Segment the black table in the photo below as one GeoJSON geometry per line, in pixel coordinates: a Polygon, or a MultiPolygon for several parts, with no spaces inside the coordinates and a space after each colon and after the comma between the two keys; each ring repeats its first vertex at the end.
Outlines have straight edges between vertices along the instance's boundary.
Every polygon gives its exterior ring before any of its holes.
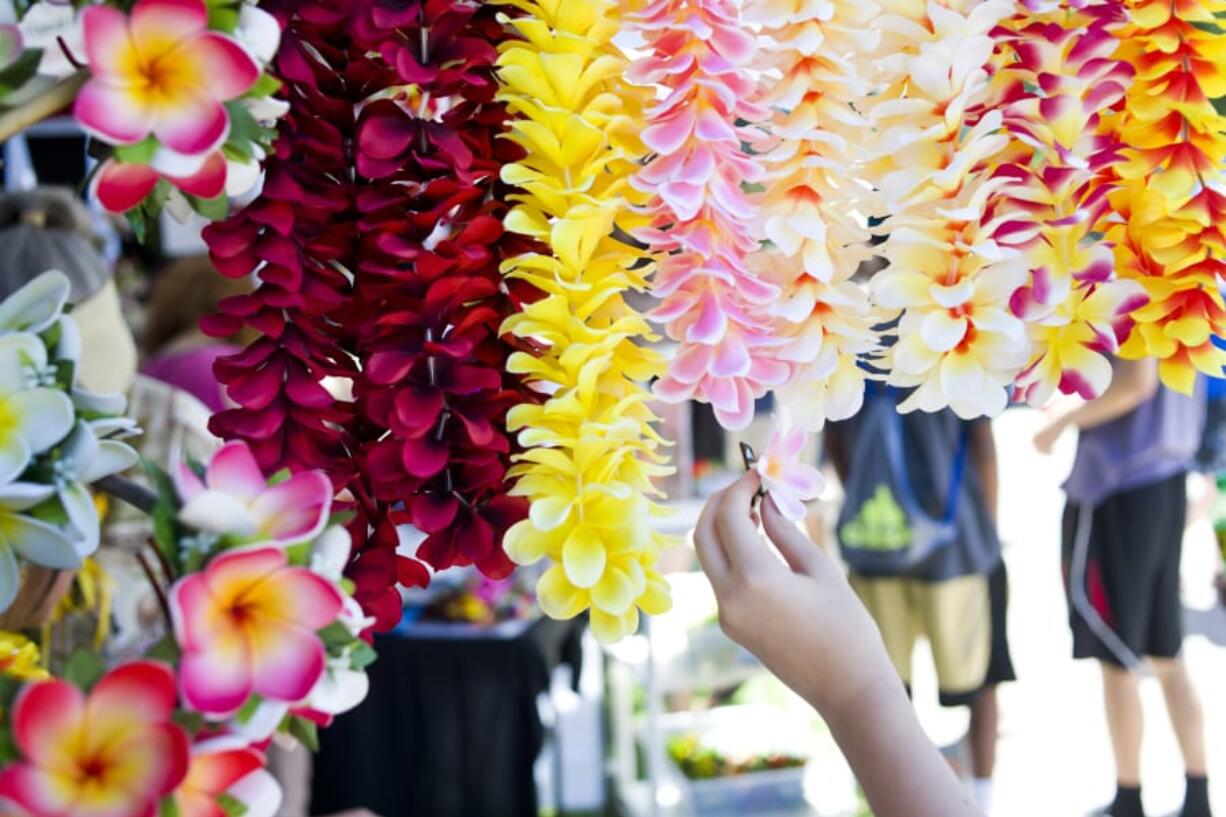
{"type": "Polygon", "coordinates": [[[369,668],[370,694],[364,703],[320,733],[320,752],[315,759],[311,801],[313,814],[326,814],[363,806],[383,817],[536,817],[538,807],[532,767],[545,737],[536,706],[537,695],[548,690],[551,671],[562,662],[570,663],[578,679],[583,619],[564,622],[539,619],[480,630],[462,625],[417,625],[404,633],[377,637],[375,646],[380,658],[369,668]]]}

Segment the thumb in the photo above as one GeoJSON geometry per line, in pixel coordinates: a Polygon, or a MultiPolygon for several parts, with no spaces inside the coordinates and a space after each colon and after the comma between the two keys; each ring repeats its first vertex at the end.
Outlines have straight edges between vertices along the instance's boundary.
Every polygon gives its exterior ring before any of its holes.
{"type": "Polygon", "coordinates": [[[823,569],[822,562],[826,557],[806,534],[780,512],[772,498],[768,494],[761,504],[762,509],[761,513],[764,531],[779,551],[793,571],[808,575],[815,575],[823,569]]]}

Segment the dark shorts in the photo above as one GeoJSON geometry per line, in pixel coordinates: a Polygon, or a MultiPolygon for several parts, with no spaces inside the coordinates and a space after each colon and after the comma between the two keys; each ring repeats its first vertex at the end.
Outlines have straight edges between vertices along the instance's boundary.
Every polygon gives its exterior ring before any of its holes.
{"type": "Polygon", "coordinates": [[[1067,504],[1063,524],[1063,568],[1076,658],[1092,658],[1127,668],[1136,667],[1141,657],[1172,658],[1180,654],[1183,638],[1179,572],[1186,512],[1186,475],[1182,474],[1115,494],[1093,508],[1067,504]]]}

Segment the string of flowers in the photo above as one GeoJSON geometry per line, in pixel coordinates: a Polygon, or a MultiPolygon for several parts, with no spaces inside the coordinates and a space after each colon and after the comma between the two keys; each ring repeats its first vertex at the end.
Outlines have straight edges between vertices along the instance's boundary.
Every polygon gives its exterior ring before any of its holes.
{"type": "Polygon", "coordinates": [[[757,235],[769,242],[749,260],[762,277],[779,287],[781,294],[765,311],[777,319],[771,328],[786,341],[773,354],[793,365],[791,378],[776,391],[793,420],[811,430],[818,430],[826,419],[843,420],[857,413],[863,401],[868,362],[879,350],[874,326],[882,320],[861,285],[853,279],[861,262],[870,257],[870,236],[863,218],[869,204],[867,191],[855,181],[867,156],[861,140],[871,124],[853,107],[873,89],[850,57],[875,52],[881,35],[869,25],[882,12],[878,4],[861,0],[815,3],[804,0],[753,0],[744,6],[744,19],[761,27],[756,68],[761,73],[759,103],[771,114],[759,127],[766,133],[753,144],[766,171],[761,194],[752,198],[757,235]]]}
{"type": "Polygon", "coordinates": [[[1212,103],[1226,94],[1226,70],[1221,55],[1226,4],[1219,0],[1127,0],[1127,18],[1114,32],[1119,47],[1114,56],[1134,67],[1135,76],[1127,91],[1123,113],[1111,124],[1124,146],[1125,161],[1119,166],[1120,190],[1111,196],[1111,205],[1124,219],[1109,228],[1106,239],[1114,244],[1119,275],[1141,284],[1150,303],[1132,313],[1137,329],[1119,350],[1125,358],[1158,357],[1162,382],[1187,393],[1193,388],[1197,371],[1220,377],[1226,357],[1211,341],[1226,330],[1226,312],[1219,286],[1226,269],[1226,241],[1222,226],[1226,208],[1226,119],[1212,103]]]}
{"type": "Polygon", "coordinates": [[[159,472],[157,495],[131,491],[138,504],[159,519],[153,543],[163,574],[149,573],[167,616],[166,634],[143,658],[107,669],[96,652],[77,651],[53,678],[33,665],[32,645],[5,634],[0,683],[0,802],[33,817],[79,816],[142,817],[151,813],[271,816],[279,809],[282,791],[265,768],[263,749],[275,732],[284,731],[315,749],[316,729],[364,700],[369,685],[364,671],[375,653],[358,635],[369,625],[341,573],[351,546],[347,535],[331,515],[332,485],[321,472],[308,471],[266,479],[245,442],[230,442],[204,467],[182,464],[173,477],[159,472]]]}
{"type": "Polygon", "coordinates": [[[505,220],[506,228],[541,242],[542,248],[507,260],[502,269],[509,280],[529,283],[543,294],[505,322],[504,329],[535,349],[513,353],[507,364],[543,394],[543,402],[512,407],[507,422],[525,449],[507,475],[516,481],[511,493],[531,500],[529,517],[508,530],[504,546],[513,562],[529,565],[547,557],[554,563],[539,580],[536,591],[541,608],[552,617],[570,618],[590,607],[592,631],[603,640],[615,640],[636,629],[639,612],[660,613],[669,607],[667,585],[654,568],[664,539],[650,524],[657,510],[652,479],[667,473],[656,451],[661,442],[653,427],[643,382],[662,371],[660,356],[639,344],[653,338],[648,323],[625,302],[627,292],[645,290],[642,253],[613,238],[614,229],[632,230],[644,220],[630,206],[643,198],[627,183],[644,153],[638,126],[647,95],[622,81],[628,60],[612,42],[621,22],[615,0],[507,0],[523,14],[508,20],[520,37],[503,43],[498,60],[499,97],[513,117],[508,138],[523,148],[524,158],[503,168],[502,179],[522,189],[505,220]]]}
{"type": "Polygon", "coordinates": [[[787,380],[792,367],[776,353],[781,343],[766,308],[778,298],[781,291],[747,263],[747,256],[759,248],[754,229],[755,209],[741,185],[762,180],[762,165],[742,148],[751,133],[737,121],[760,122],[768,113],[753,101],[757,88],[748,68],[754,54],[755,38],[741,27],[738,5],[730,0],[652,0],[626,18],[629,28],[645,38],[647,55],[631,64],[626,77],[630,82],[660,91],[663,96],[644,110],[643,143],[653,154],[631,184],[651,196],[645,207],[651,224],[634,232],[657,258],[651,293],[661,302],[651,315],[679,345],[664,374],[653,387],[656,395],[673,403],[695,398],[710,403],[722,425],[734,429],[745,428],[753,418],[754,400],[787,380]]]}
{"type": "Polygon", "coordinates": [[[1110,214],[1108,199],[1120,157],[1118,142],[1102,133],[1104,121],[1121,102],[1132,71],[1111,56],[1116,46],[1108,28],[1124,13],[1120,2],[1109,0],[1095,3],[1045,3],[1026,6],[996,29],[995,107],[1003,111],[1005,125],[1014,139],[996,177],[1008,179],[996,208],[1004,220],[996,236],[1003,245],[1023,250],[1030,278],[1011,300],[1012,311],[1025,322],[1031,345],[1030,359],[1016,380],[1018,396],[1040,406],[1057,390],[1091,399],[1104,391],[1113,374],[1106,355],[1116,353],[1133,326],[1128,314],[1147,300],[1137,284],[1116,279],[1111,249],[1100,240],[1110,214]]]}
{"type": "Polygon", "coordinates": [[[966,113],[983,102],[989,90],[988,62],[995,46],[989,32],[1014,9],[1006,0],[977,3],[904,3],[875,22],[883,34],[880,53],[864,61],[864,71],[875,71],[882,90],[862,103],[874,126],[867,178],[879,192],[888,238],[880,251],[890,266],[871,281],[874,300],[884,308],[901,312],[896,330],[897,342],[884,353],[887,384],[914,389],[899,410],[939,410],[948,406],[963,417],[994,415],[1005,408],[1009,385],[1029,357],[1024,325],[1008,311],[1010,298],[1027,276],[1019,253],[997,245],[990,203],[1004,182],[991,178],[990,161],[1008,145],[1000,110],[991,110],[972,123],[966,113]]]}
{"type": "MultiPolygon", "coordinates": [[[[352,292],[340,313],[343,324],[357,328],[353,352],[363,365],[354,389],[364,450],[362,471],[377,507],[377,525],[410,522],[427,535],[416,555],[437,571],[472,563],[491,578],[504,578],[515,567],[501,548],[504,532],[527,515],[527,501],[507,494],[511,444],[506,428],[506,410],[535,397],[505,365],[511,348],[498,337],[503,320],[518,309],[527,287],[515,281],[503,288],[499,262],[532,249],[534,243],[502,228],[511,189],[498,177],[502,166],[523,156],[523,149],[501,137],[506,129],[504,105],[495,102],[494,63],[504,32],[492,5],[422,2],[369,14],[360,30],[365,49],[396,69],[391,89],[363,105],[356,124],[357,228],[360,238],[352,292]]],[[[428,576],[405,559],[393,560],[390,551],[365,557],[392,565],[405,583],[424,583],[428,576]]],[[[389,596],[386,617],[392,623],[399,617],[399,598],[389,596]]]]}

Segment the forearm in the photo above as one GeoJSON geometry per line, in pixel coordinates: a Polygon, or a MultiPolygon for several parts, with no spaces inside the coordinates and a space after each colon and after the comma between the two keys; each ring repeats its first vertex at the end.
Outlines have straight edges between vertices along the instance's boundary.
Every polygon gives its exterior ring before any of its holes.
{"type": "Polygon", "coordinates": [[[841,712],[828,714],[827,721],[837,742],[866,794],[875,817],[983,817],[972,803],[968,792],[958,781],[948,764],[922,730],[910,702],[896,677],[888,677],[863,690],[855,704],[843,707],[841,712]]]}
{"type": "Polygon", "coordinates": [[[1085,430],[1105,424],[1129,413],[1151,398],[1159,388],[1159,382],[1156,365],[1153,361],[1127,361],[1119,364],[1110,385],[1103,394],[1071,411],[1061,419],[1065,426],[1085,430]]]}

